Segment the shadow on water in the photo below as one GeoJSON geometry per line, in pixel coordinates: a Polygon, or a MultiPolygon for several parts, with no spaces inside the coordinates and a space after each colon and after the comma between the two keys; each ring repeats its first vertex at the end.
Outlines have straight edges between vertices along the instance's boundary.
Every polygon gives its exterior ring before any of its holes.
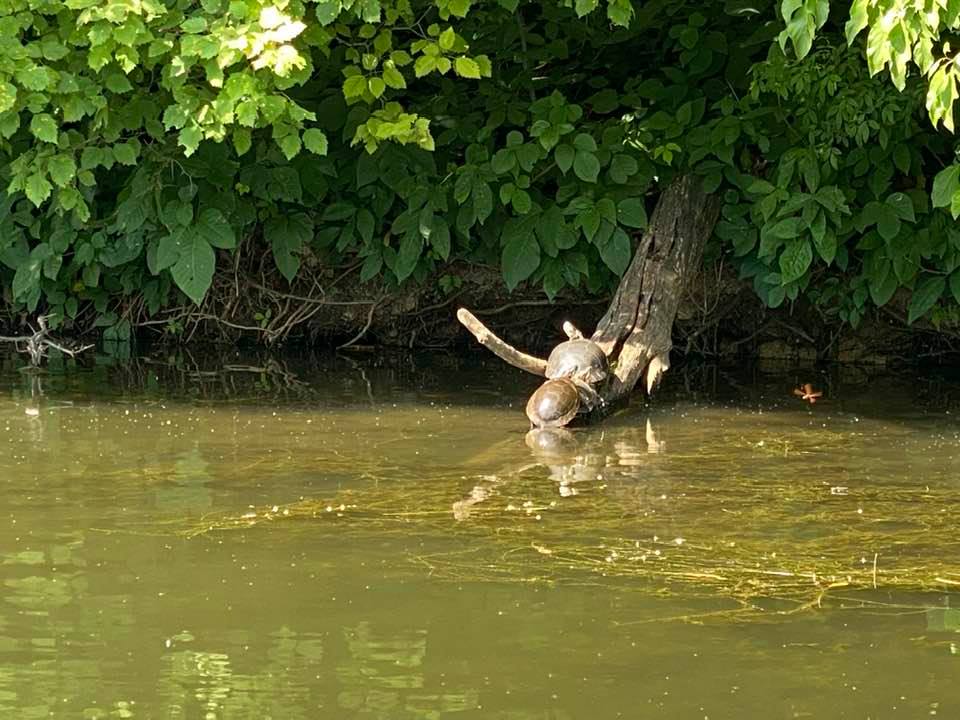
{"type": "Polygon", "coordinates": [[[951,589],[959,583],[957,381],[947,374],[906,377],[846,368],[817,373],[781,368],[687,367],[672,373],[654,403],[637,401],[600,425],[559,433],[529,433],[522,405],[537,381],[484,356],[411,355],[263,356],[154,356],[118,363],[104,357],[26,374],[12,357],[0,362],[0,484],[5,500],[0,517],[0,712],[16,718],[583,718],[587,717],[804,718],[958,717],[957,651],[960,618],[951,589]],[[790,392],[805,381],[825,390],[822,402],[805,405],[790,392]]]}

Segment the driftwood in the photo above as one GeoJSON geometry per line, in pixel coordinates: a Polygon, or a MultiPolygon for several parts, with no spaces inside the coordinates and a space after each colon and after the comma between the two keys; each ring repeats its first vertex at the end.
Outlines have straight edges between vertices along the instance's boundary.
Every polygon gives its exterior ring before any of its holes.
{"type": "MultiPolygon", "coordinates": [[[[652,393],[670,364],[669,354],[672,347],[672,329],[679,304],[688,280],[700,263],[704,246],[719,216],[719,200],[704,192],[699,177],[688,175],[676,178],[660,196],[648,226],[609,306],[591,338],[609,358],[613,371],[612,380],[601,389],[605,408],[629,395],[642,378],[645,392],[652,393]]],[[[467,310],[460,308],[457,318],[484,345],[507,363],[537,375],[545,375],[546,361],[519,351],[500,339],[467,310]]],[[[564,331],[571,338],[578,336],[580,331],[565,322],[564,331]]]]}
{"type": "Polygon", "coordinates": [[[499,338],[471,313],[463,307],[457,311],[458,320],[472,333],[479,343],[485,346],[504,361],[514,366],[536,375],[544,376],[547,364],[546,360],[529,355],[514,348],[499,338]]]}
{"type": "Polygon", "coordinates": [[[35,367],[39,367],[43,359],[51,348],[71,357],[76,355],[93,347],[93,345],[86,345],[74,348],[69,348],[50,337],[50,330],[47,323],[49,316],[38,316],[37,322],[39,329],[30,335],[20,336],[0,336],[0,342],[13,343],[17,351],[26,353],[30,358],[31,364],[35,367]]]}

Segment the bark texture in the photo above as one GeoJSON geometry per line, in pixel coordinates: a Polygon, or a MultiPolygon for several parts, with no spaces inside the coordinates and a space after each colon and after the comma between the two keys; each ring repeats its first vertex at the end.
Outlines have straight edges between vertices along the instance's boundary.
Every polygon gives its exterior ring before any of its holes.
{"type": "Polygon", "coordinates": [[[608,402],[614,402],[633,391],[639,379],[644,378],[646,392],[652,392],[664,371],[669,368],[672,328],[683,293],[690,278],[699,268],[705,243],[712,232],[719,215],[719,199],[704,193],[699,177],[687,175],[679,177],[670,184],[659,199],[648,227],[606,313],[598,324],[592,338],[616,364],[613,380],[605,395],[608,402]]]}

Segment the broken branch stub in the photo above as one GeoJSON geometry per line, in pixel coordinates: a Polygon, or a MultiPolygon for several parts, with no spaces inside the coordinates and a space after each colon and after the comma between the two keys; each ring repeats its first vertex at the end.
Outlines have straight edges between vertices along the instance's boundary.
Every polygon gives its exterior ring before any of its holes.
{"type": "Polygon", "coordinates": [[[611,404],[629,394],[642,377],[647,394],[652,392],[669,365],[673,323],[688,280],[700,264],[704,246],[718,218],[720,204],[717,198],[704,192],[699,177],[686,175],[675,179],[660,196],[646,231],[604,317],[600,320],[592,338],[616,364],[612,381],[603,396],[611,404]]]}

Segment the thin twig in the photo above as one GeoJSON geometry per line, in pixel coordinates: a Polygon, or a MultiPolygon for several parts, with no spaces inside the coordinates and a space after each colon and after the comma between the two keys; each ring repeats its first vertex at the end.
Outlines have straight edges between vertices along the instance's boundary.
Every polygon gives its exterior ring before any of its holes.
{"type": "Polygon", "coordinates": [[[342,349],[351,346],[364,336],[371,326],[373,321],[373,317],[376,310],[381,303],[385,298],[385,296],[381,296],[378,300],[374,301],[369,310],[366,323],[359,333],[347,342],[338,346],[337,349],[342,349]]]}

